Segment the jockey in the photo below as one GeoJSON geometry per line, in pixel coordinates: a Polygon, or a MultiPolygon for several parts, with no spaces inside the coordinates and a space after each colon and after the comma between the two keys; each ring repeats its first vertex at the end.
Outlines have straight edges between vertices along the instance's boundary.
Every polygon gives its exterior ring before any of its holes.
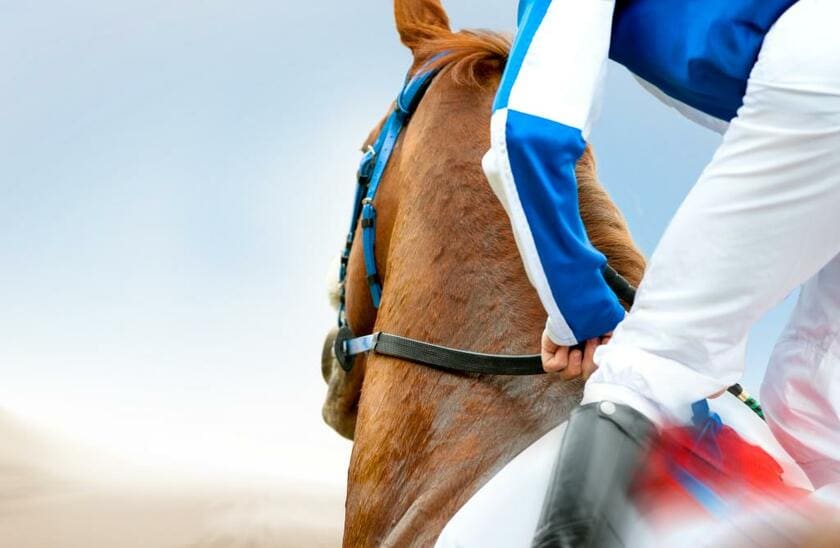
{"type": "Polygon", "coordinates": [[[840,1],[831,0],[521,0],[517,36],[493,108],[490,149],[482,162],[489,181],[509,214],[524,265],[548,314],[542,347],[544,368],[567,377],[588,376],[582,405],[572,416],[561,453],[547,500],[536,544],[578,546],[590,541],[592,523],[611,518],[601,504],[629,473],[655,427],[678,419],[693,402],[719,394],[742,376],[747,334],[756,320],[801,284],[799,303],[773,354],[760,394],[768,422],[777,439],[807,472],[815,488],[840,480],[840,31],[840,1]],[[595,118],[608,57],[624,65],[654,94],[693,120],[724,133],[722,144],[671,222],[651,260],[632,309],[627,316],[604,280],[605,256],[591,246],[578,211],[575,169],[595,118]]]}

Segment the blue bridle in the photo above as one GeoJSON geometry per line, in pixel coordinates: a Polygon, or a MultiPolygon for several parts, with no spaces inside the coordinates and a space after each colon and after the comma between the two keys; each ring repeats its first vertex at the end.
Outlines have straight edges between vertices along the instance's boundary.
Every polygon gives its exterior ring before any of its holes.
{"type": "Polygon", "coordinates": [[[405,128],[439,69],[435,68],[428,70],[422,70],[413,77],[407,76],[404,86],[397,97],[394,108],[386,120],[375,142],[367,148],[361,160],[357,175],[357,186],[352,216],[345,247],[342,253],[339,275],[340,291],[340,300],[338,316],[338,327],[347,327],[345,300],[346,296],[345,282],[350,254],[360,219],[363,241],[364,261],[368,286],[374,308],[379,308],[382,292],[382,283],[377,268],[375,252],[376,226],[376,210],[373,203],[386,167],[400,135],[405,128]]]}

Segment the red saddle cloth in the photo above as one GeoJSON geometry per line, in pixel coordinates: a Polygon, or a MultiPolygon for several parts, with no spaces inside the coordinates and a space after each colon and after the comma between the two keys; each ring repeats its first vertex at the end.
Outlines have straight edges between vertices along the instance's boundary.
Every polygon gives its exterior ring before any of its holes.
{"type": "Polygon", "coordinates": [[[674,523],[674,519],[690,519],[694,517],[721,518],[735,510],[741,512],[771,503],[792,503],[810,493],[808,491],[786,485],[782,478],[783,468],[763,449],[747,442],[732,428],[716,423],[702,430],[690,427],[678,427],[665,429],[651,447],[648,459],[634,484],[633,495],[641,514],[654,526],[674,523]]]}

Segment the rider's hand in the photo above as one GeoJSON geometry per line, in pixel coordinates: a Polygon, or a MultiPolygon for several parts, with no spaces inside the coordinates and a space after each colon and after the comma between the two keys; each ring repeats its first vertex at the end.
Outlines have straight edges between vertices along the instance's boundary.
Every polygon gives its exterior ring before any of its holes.
{"type": "Polygon", "coordinates": [[[599,345],[607,343],[611,337],[612,333],[586,341],[582,350],[578,347],[561,346],[554,343],[544,331],[542,338],[541,347],[541,354],[543,369],[549,373],[558,373],[563,380],[571,380],[580,376],[584,381],[597,369],[593,359],[595,350],[599,345]]]}

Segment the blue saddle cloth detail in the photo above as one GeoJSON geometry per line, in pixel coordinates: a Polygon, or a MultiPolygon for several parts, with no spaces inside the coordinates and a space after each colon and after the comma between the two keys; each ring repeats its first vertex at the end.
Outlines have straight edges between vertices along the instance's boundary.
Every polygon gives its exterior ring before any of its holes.
{"type": "MultiPolygon", "coordinates": [[[[728,510],[725,502],[716,494],[714,490],[682,467],[672,462],[670,467],[672,475],[686,491],[709,513],[719,518],[724,518],[728,510]]],[[[693,414],[691,421],[696,433],[695,444],[702,445],[711,453],[716,455],[718,459],[722,459],[722,455],[716,439],[723,426],[722,420],[718,414],[710,411],[708,401],[704,399],[694,403],[692,407],[693,414]]]]}

